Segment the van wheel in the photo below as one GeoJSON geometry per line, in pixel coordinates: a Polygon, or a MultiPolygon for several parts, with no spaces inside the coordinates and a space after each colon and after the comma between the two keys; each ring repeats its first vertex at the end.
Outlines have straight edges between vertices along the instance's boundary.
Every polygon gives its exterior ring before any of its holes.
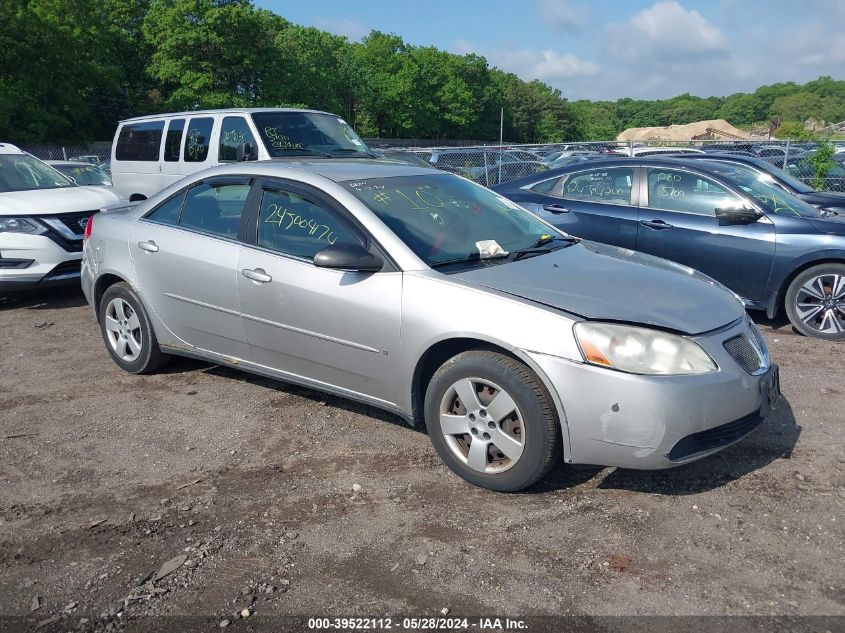
{"type": "Polygon", "coordinates": [[[785,306],[789,320],[798,331],[807,336],[829,340],[840,341],[845,340],[845,265],[832,263],[819,265],[808,269],[797,276],[788,287],[785,299],[785,306]]]}
{"type": "Polygon", "coordinates": [[[549,393],[530,369],[510,356],[488,351],[468,351],[455,356],[438,369],[428,385],[425,400],[425,420],[429,436],[437,453],[450,469],[467,481],[481,487],[504,492],[514,492],[528,487],[543,477],[556,462],[560,451],[559,423],[549,393]]]}
{"type": "Polygon", "coordinates": [[[151,323],[140,299],[133,289],[126,283],[118,283],[109,287],[101,297],[99,318],[102,335],[108,351],[117,365],[128,372],[138,374],[149,373],[163,366],[169,361],[170,357],[161,352],[151,323]]]}

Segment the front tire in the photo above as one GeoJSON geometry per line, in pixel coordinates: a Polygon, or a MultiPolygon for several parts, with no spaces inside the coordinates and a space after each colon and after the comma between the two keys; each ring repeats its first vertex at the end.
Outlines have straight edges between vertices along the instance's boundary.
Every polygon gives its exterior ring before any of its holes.
{"type": "Polygon", "coordinates": [[[845,341],[845,265],[832,263],[819,265],[808,269],[797,276],[788,287],[785,298],[785,306],[789,320],[796,329],[806,336],[835,341],[845,341]]]}
{"type": "Polygon", "coordinates": [[[129,373],[141,374],[151,372],[165,365],[170,357],[161,351],[149,318],[139,296],[127,283],[122,282],[109,286],[101,298],[99,318],[101,331],[106,348],[117,365],[129,373]]]}
{"type": "Polygon", "coordinates": [[[425,400],[425,418],[427,430],[435,450],[447,466],[460,477],[477,486],[501,492],[514,492],[529,487],[543,477],[558,460],[560,449],[560,426],[550,395],[535,374],[522,363],[504,354],[488,351],[468,351],[455,356],[438,369],[428,385],[425,400]]]}

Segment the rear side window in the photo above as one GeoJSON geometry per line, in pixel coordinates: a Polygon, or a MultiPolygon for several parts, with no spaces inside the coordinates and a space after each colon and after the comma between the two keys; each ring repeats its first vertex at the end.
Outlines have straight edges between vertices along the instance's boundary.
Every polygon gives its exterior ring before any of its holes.
{"type": "Polygon", "coordinates": [[[207,159],[209,150],[210,139],[214,120],[210,118],[196,118],[190,119],[184,150],[184,162],[203,162],[207,159]]]}
{"type": "Polygon", "coordinates": [[[160,223],[172,225],[178,224],[182,205],[185,195],[184,191],[179,194],[167,200],[158,207],[150,214],[146,217],[151,220],[160,223]]]}
{"type": "Polygon", "coordinates": [[[127,124],[122,127],[119,135],[115,155],[116,160],[123,161],[158,161],[160,147],[164,125],[164,121],[151,121],[149,122],[127,124]]]}
{"type": "Polygon", "coordinates": [[[335,212],[307,198],[293,192],[277,190],[266,190],[263,194],[260,209],[257,246],[297,257],[311,259],[322,249],[339,241],[343,243],[361,243],[339,218],[335,212]]]}
{"type": "Polygon", "coordinates": [[[562,196],[567,199],[610,204],[621,204],[630,205],[633,177],[633,168],[604,168],[595,170],[574,174],[567,179],[563,188],[562,196]]]}
{"type": "Polygon", "coordinates": [[[165,141],[164,156],[164,160],[170,162],[175,162],[179,160],[183,132],[185,125],[185,119],[172,119],[169,123],[165,141]]]}
{"type": "Polygon", "coordinates": [[[222,237],[233,238],[237,237],[242,216],[250,189],[250,182],[242,183],[203,183],[190,189],[184,203],[181,216],[180,225],[222,237]]]}
{"type": "Polygon", "coordinates": [[[251,153],[255,151],[256,144],[252,133],[245,119],[239,116],[230,116],[223,119],[220,138],[219,157],[220,161],[238,161],[238,147],[244,144],[249,144],[251,153]]]}

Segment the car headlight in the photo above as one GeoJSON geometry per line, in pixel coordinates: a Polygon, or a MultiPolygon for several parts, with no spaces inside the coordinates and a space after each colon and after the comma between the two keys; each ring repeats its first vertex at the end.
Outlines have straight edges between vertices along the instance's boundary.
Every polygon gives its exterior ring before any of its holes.
{"type": "Polygon", "coordinates": [[[695,342],[683,337],[652,329],[600,322],[577,322],[574,327],[574,333],[584,360],[588,363],[630,373],[650,375],[690,375],[711,373],[717,371],[717,366],[707,353],[695,342]]]}
{"type": "Polygon", "coordinates": [[[47,229],[37,221],[33,219],[25,217],[0,217],[0,232],[14,233],[37,234],[45,233],[47,229]]]}

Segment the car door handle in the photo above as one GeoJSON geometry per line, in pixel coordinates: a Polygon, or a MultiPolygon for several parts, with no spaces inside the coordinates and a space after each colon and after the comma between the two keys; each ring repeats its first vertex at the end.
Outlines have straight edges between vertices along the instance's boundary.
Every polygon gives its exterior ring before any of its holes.
{"type": "Polygon", "coordinates": [[[138,247],[142,250],[153,253],[159,251],[159,247],[154,241],[150,240],[148,241],[142,241],[138,242],[138,247]]]}
{"type": "Polygon", "coordinates": [[[272,277],[266,273],[266,271],[261,268],[257,268],[255,269],[242,269],[242,275],[246,278],[259,283],[267,283],[272,281],[272,277]]]}
{"type": "Polygon", "coordinates": [[[571,212],[568,208],[558,204],[549,204],[543,206],[543,209],[549,212],[558,214],[571,212]]]}
{"type": "Polygon", "coordinates": [[[662,230],[674,228],[672,227],[674,226],[662,220],[651,220],[649,221],[640,221],[640,224],[651,229],[656,230],[662,230]]]}

